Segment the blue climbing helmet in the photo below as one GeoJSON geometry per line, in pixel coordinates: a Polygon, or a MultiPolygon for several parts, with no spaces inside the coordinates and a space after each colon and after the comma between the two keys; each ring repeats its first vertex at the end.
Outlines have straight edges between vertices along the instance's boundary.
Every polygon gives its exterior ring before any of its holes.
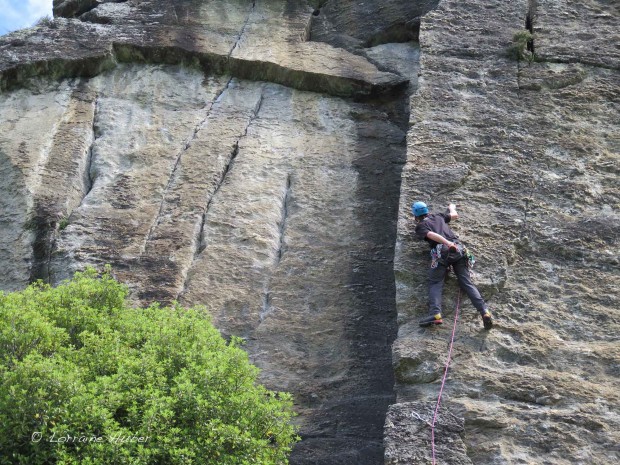
{"type": "Polygon", "coordinates": [[[424,202],[418,201],[412,204],[412,211],[415,217],[420,216],[430,213],[427,206],[424,202]]]}

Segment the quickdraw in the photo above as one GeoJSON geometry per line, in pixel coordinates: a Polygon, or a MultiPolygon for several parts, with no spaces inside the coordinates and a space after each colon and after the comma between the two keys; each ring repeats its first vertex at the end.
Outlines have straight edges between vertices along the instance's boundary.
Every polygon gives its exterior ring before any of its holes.
{"type": "Polygon", "coordinates": [[[442,244],[438,244],[435,248],[432,248],[430,252],[431,256],[431,268],[434,269],[438,266],[440,258],[441,258],[441,252],[442,244]]]}
{"type": "Polygon", "coordinates": [[[465,246],[464,249],[464,255],[467,259],[468,263],[468,267],[470,270],[473,269],[474,265],[476,261],[474,256],[465,246]]]}

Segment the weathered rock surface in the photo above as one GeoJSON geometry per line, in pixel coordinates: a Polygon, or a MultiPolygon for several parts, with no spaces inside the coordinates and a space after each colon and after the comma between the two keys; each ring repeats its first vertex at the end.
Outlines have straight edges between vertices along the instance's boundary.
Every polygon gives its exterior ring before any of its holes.
{"type": "Polygon", "coordinates": [[[56,283],[87,265],[112,264],[116,276],[130,286],[134,300],[146,303],[154,300],[206,306],[223,333],[245,337],[253,360],[264,369],[263,380],[271,387],[296,393],[303,436],[307,438],[296,451],[294,463],[328,462],[335,458],[346,463],[377,463],[382,457],[382,423],[388,405],[394,401],[389,347],[394,328],[393,246],[400,173],[404,156],[404,135],[395,116],[379,107],[289,89],[273,84],[238,80],[224,76],[205,79],[201,73],[173,66],[120,66],[91,80],[66,81],[40,89],[22,90],[9,94],[0,104],[1,115],[9,115],[16,105],[22,113],[4,122],[13,136],[1,145],[2,152],[16,154],[2,166],[12,183],[3,185],[3,198],[20,200],[21,204],[4,205],[3,217],[14,217],[10,232],[17,238],[2,257],[4,265],[21,262],[20,272],[2,282],[5,290],[23,286],[29,279],[42,278],[56,283]],[[43,150],[34,138],[29,146],[25,141],[42,127],[43,150]],[[53,114],[40,108],[52,104],[53,114]]]}
{"type": "Polygon", "coordinates": [[[18,91],[11,94],[0,95],[1,118],[0,123],[0,170],[1,174],[0,221],[2,228],[2,239],[0,247],[0,262],[5,270],[0,277],[1,289],[14,290],[22,288],[28,284],[33,257],[33,247],[37,233],[35,222],[36,214],[35,197],[42,186],[42,180],[48,173],[45,169],[51,153],[58,127],[74,116],[67,113],[73,89],[66,85],[56,84],[37,91],[18,91]],[[63,121],[65,113],[68,117],[63,121]]]}
{"type": "Polygon", "coordinates": [[[315,8],[311,31],[312,40],[326,42],[336,46],[354,50],[385,43],[391,43],[406,42],[417,39],[420,17],[427,13],[437,6],[440,0],[420,0],[416,1],[388,0],[380,2],[362,2],[351,0],[330,1],[326,0],[316,0],[312,2],[315,8]]]}
{"type": "MultiPolygon", "coordinates": [[[[399,331],[393,353],[399,403],[391,407],[386,424],[386,463],[430,463],[429,403],[436,401],[445,364],[452,323],[428,330],[417,328],[417,319],[426,313],[427,246],[413,240],[410,204],[421,198],[440,210],[452,201],[460,205],[460,218],[454,228],[475,253],[477,282],[496,316],[496,327],[487,334],[469,301],[463,305],[441,412],[464,420],[462,431],[438,423],[436,434],[440,464],[500,464],[511,463],[580,464],[617,463],[620,422],[617,380],[620,359],[618,245],[620,220],[618,183],[620,63],[615,45],[620,13],[612,2],[508,2],[442,1],[437,9],[421,19],[421,75],[419,88],[411,100],[411,128],[408,134],[408,159],[404,170],[395,264],[399,331]],[[517,62],[506,57],[515,33],[526,28],[526,22],[534,32],[534,62],[517,62]]],[[[444,321],[453,319],[456,293],[454,279],[449,279],[444,308],[444,321]]]]}
{"type": "MultiPolygon", "coordinates": [[[[428,440],[422,439],[428,435],[435,409],[435,402],[404,402],[390,406],[385,426],[385,441],[387,446],[385,452],[385,463],[405,463],[409,464],[432,463],[433,457],[433,451],[428,445],[428,440]]],[[[470,464],[466,449],[461,438],[465,431],[463,418],[443,409],[438,415],[435,423],[436,435],[434,456],[437,463],[464,464],[470,464]]]]}
{"type": "Polygon", "coordinates": [[[450,371],[435,431],[438,464],[572,463],[617,463],[619,438],[618,246],[619,58],[616,46],[620,13],[612,1],[390,1],[152,1],[56,0],[54,22],[0,38],[0,261],[0,289],[13,291],[38,278],[56,283],[88,265],[112,264],[115,275],[130,286],[135,304],[159,301],[205,306],[224,335],[242,336],[268,387],[294,392],[303,439],[290,460],[296,464],[431,464],[430,422],[446,358],[456,289],[452,281],[446,286],[445,327],[421,331],[416,321],[426,310],[427,247],[411,238],[410,202],[422,198],[438,209],[453,200],[461,207],[456,230],[477,255],[476,281],[495,312],[496,328],[485,333],[469,302],[463,303],[450,371]],[[533,30],[535,61],[516,61],[508,56],[515,32],[533,30]],[[385,43],[419,36],[422,49],[411,43],[385,43]]]}
{"type": "Polygon", "coordinates": [[[269,0],[250,2],[239,0],[218,0],[210,2],[195,0],[178,0],[174,2],[143,2],[135,0],[120,3],[81,1],[75,0],[56,3],[56,11],[71,16],[84,12],[82,21],[56,18],[50,26],[41,26],[9,35],[0,44],[0,90],[17,85],[29,77],[47,75],[54,78],[79,76],[90,77],[114,66],[117,61],[142,61],[173,64],[192,64],[216,73],[230,73],[236,77],[274,82],[300,89],[347,96],[379,93],[407,84],[407,78],[381,71],[364,59],[326,44],[307,41],[313,10],[302,0],[284,2],[269,0]]]}
{"type": "MultiPolygon", "coordinates": [[[[218,35],[214,42],[223,64],[207,76],[193,67],[115,63],[121,61],[189,62],[198,56],[190,40],[168,50],[160,45],[182,29],[149,24],[158,11],[153,4],[103,3],[82,14],[83,21],[56,19],[51,30],[35,29],[7,37],[5,47],[23,47],[7,60],[17,63],[9,72],[24,89],[2,94],[0,122],[12,136],[0,141],[0,153],[6,154],[3,217],[11,227],[2,264],[20,264],[2,283],[4,289],[18,288],[37,277],[57,283],[85,266],[111,264],[117,277],[129,285],[136,303],[177,300],[186,305],[204,305],[224,334],[246,337],[251,358],[263,369],[263,379],[270,387],[295,393],[303,441],[293,453],[293,463],[380,463],[383,455],[383,424],[387,407],[394,401],[390,346],[395,332],[393,253],[401,170],[405,154],[405,116],[403,103],[357,103],[324,95],[373,92],[377,76],[396,89],[409,79],[383,72],[364,59],[327,45],[302,42],[312,9],[298,7],[284,10],[279,2],[261,4],[180,2],[159,6],[163,23],[180,15],[184,34],[193,27],[203,35],[218,35]],[[268,82],[243,80],[221,72],[279,81],[279,77],[261,72],[267,54],[295,78],[287,84],[302,88],[315,86],[325,94],[302,92],[268,82]],[[24,78],[50,71],[47,57],[58,49],[44,46],[50,38],[60,41],[64,56],[48,78],[24,78]],[[94,39],[90,56],[97,65],[86,70],[70,68],[84,58],[84,40],[94,39]],[[83,77],[54,83],[48,79],[75,74],[83,77]],[[272,41],[285,47],[283,51],[271,50],[272,41]],[[134,31],[127,19],[142,22],[134,31]]],[[[415,65],[399,66],[399,56],[416,56],[415,47],[400,45],[389,51],[394,72],[415,69],[415,65]]]]}

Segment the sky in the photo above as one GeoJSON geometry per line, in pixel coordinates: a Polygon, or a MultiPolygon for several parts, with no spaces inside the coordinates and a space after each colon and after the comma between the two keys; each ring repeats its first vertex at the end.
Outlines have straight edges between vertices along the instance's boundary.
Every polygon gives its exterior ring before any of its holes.
{"type": "Polygon", "coordinates": [[[14,30],[28,27],[34,24],[37,20],[46,15],[52,17],[52,4],[53,0],[0,0],[0,35],[3,35],[14,30]]]}

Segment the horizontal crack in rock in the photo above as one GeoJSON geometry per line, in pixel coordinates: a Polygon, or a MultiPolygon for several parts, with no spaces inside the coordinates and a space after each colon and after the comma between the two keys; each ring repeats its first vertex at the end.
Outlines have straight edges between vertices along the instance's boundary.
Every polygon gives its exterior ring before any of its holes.
{"type": "Polygon", "coordinates": [[[316,91],[339,96],[368,95],[380,94],[407,84],[408,80],[394,74],[380,71],[363,58],[324,44],[302,42],[291,44],[292,48],[284,54],[271,57],[263,56],[260,50],[248,57],[236,56],[244,27],[232,49],[224,53],[209,44],[199,31],[187,31],[178,27],[172,29],[169,37],[158,39],[157,29],[148,26],[138,31],[127,31],[128,39],[120,41],[113,36],[122,32],[117,28],[111,27],[106,29],[107,35],[86,22],[79,25],[69,22],[53,32],[50,38],[59,44],[54,50],[43,47],[36,42],[46,39],[43,32],[36,32],[22,40],[23,45],[13,51],[13,39],[5,40],[0,39],[0,92],[22,86],[30,77],[45,76],[56,79],[74,77],[92,77],[115,67],[118,62],[130,62],[197,66],[209,73],[226,74],[245,79],[272,82],[302,90],[316,91]],[[315,65],[306,61],[301,57],[323,53],[325,62],[334,61],[334,66],[315,65]],[[58,57],[54,52],[59,46],[67,50],[63,57],[58,57]]]}

